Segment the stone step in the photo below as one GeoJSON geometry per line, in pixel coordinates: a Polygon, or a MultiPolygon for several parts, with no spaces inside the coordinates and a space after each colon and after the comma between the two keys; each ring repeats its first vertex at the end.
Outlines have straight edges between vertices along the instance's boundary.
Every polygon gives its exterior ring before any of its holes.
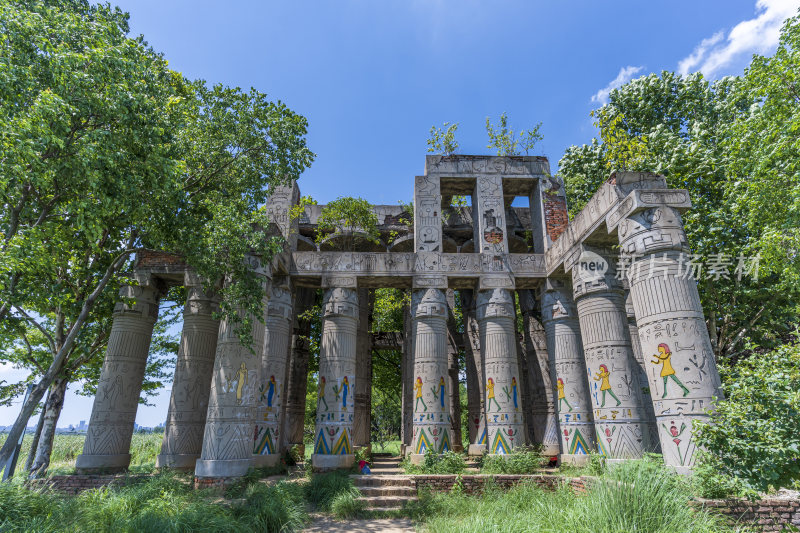
{"type": "Polygon", "coordinates": [[[415,488],[410,486],[357,486],[358,490],[362,493],[364,497],[381,497],[404,496],[409,496],[413,497],[417,495],[415,488]]]}
{"type": "Polygon", "coordinates": [[[395,475],[382,476],[380,475],[354,475],[350,477],[353,481],[354,485],[364,487],[384,486],[405,487],[416,487],[413,479],[407,476],[395,475]]]}
{"type": "Polygon", "coordinates": [[[416,496],[413,497],[409,496],[394,496],[390,497],[364,497],[358,498],[358,500],[364,502],[367,508],[372,509],[397,509],[402,508],[404,504],[417,500],[416,496]]]}

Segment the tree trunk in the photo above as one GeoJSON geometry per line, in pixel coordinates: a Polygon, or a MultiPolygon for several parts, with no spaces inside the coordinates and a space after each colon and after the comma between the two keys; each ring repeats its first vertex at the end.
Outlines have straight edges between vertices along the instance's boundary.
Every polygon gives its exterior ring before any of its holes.
{"type": "Polygon", "coordinates": [[[414,354],[413,353],[413,340],[412,336],[410,305],[405,305],[403,311],[403,342],[401,362],[401,375],[402,387],[401,410],[402,414],[401,433],[401,441],[403,445],[410,446],[413,435],[412,425],[413,413],[413,387],[412,382],[414,354]]]}
{"type": "Polygon", "coordinates": [[[53,447],[56,428],[63,406],[69,378],[65,377],[59,376],[54,381],[50,389],[47,400],[44,407],[42,430],[41,436],[36,450],[36,454],[29,476],[33,478],[44,476],[49,466],[53,447]]]}
{"type": "MultiPolygon", "coordinates": [[[[26,473],[30,471],[35,457],[42,430],[46,410],[43,405],[37,425],[30,448],[26,461],[25,468],[26,473]]],[[[45,403],[46,404],[49,397],[49,393],[45,403]]]]}

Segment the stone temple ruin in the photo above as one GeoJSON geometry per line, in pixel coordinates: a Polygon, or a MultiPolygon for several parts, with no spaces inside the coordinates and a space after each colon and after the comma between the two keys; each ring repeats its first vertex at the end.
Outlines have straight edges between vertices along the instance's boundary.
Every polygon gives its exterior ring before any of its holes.
{"type": "Polygon", "coordinates": [[[184,323],[159,465],[194,471],[198,481],[242,476],[251,466],[273,465],[288,446],[302,444],[308,349],[296,318],[313,304],[317,288],[324,289],[317,414],[312,462],[320,470],[351,466],[356,447],[369,445],[371,349],[403,347],[403,449],[415,459],[426,451],[461,450],[460,425],[455,414],[458,373],[453,354],[465,349],[471,453],[506,454],[519,445],[536,444],[563,462],[581,462],[592,449],[616,461],[660,450],[666,463],[684,471],[692,467],[695,450],[691,421],[705,418],[720,385],[695,281],[682,274],[681,263],[689,249],[679,213],[691,207],[687,191],[668,189],[662,175],[627,172],[613,174],[570,223],[563,184],[550,176],[546,157],[427,156],[424,175],[415,177],[413,225],[405,223],[401,206],[374,206],[385,241],[378,245],[364,241],[346,251],[336,233],[317,246],[313,237],[322,206],[307,206],[303,217],[292,220],[288,210],[300,200],[296,184],[274,190],[267,207],[275,226],[288,241],[287,250],[267,265],[252,264],[265,283],[265,320],[254,324],[255,353],[242,346],[229,325],[214,319],[215,297],[204,293],[199,279],[173,255],[146,251],[137,256],[136,285],[123,288],[122,295],[136,300],[118,303],[84,448],[76,467],[84,472],[125,470],[130,462],[129,448],[159,297],[168,286],[183,284],[187,289],[184,323]],[[370,334],[371,288],[396,287],[411,290],[412,298],[404,333],[370,334]],[[461,297],[466,334],[457,333],[452,326],[453,290],[461,297]],[[453,195],[471,196],[471,207],[450,207],[453,195]],[[529,208],[511,207],[516,197],[528,198],[529,208]],[[523,330],[518,332],[517,307],[522,315],[523,330]]]}

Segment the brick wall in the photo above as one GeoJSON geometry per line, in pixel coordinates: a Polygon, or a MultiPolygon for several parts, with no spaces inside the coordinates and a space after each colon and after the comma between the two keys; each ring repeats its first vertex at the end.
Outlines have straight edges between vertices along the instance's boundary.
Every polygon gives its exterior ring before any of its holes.
{"type": "Polygon", "coordinates": [[[566,200],[564,197],[546,190],[546,192],[542,195],[544,207],[545,229],[548,236],[551,242],[555,242],[567,227],[569,222],[566,200]]]}
{"type": "Polygon", "coordinates": [[[118,475],[59,475],[41,479],[28,480],[27,484],[29,487],[38,489],[43,488],[47,488],[68,494],[74,495],[87,490],[95,489],[107,486],[122,486],[143,481],[150,478],[150,475],[128,475],[120,474],[118,475]]]}
{"type": "Polygon", "coordinates": [[[136,256],[136,268],[152,268],[175,267],[184,267],[185,265],[183,258],[177,255],[155,250],[138,250],[136,256]]]}
{"type": "MultiPolygon", "coordinates": [[[[492,482],[501,489],[508,489],[522,482],[532,482],[547,490],[554,490],[560,485],[567,482],[576,493],[582,493],[586,491],[591,478],[587,477],[574,478],[570,479],[554,475],[461,475],[460,480],[464,492],[468,494],[478,494],[482,492],[487,482],[492,482]]],[[[430,490],[436,492],[450,492],[458,477],[454,475],[415,475],[414,480],[417,489],[430,490]]]]}
{"type": "Polygon", "coordinates": [[[778,531],[796,531],[800,524],[800,501],[796,500],[767,498],[760,500],[752,501],[740,499],[716,500],[695,499],[690,504],[698,508],[704,508],[722,515],[729,519],[730,523],[751,524],[759,530],[767,532],[778,531]]]}

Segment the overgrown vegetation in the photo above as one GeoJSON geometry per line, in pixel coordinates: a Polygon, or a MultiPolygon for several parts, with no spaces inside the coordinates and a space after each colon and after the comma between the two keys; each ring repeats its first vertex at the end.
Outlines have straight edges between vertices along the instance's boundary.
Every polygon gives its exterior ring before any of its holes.
{"type": "MultiPolygon", "coordinates": [[[[74,473],[76,457],[82,453],[85,439],[85,435],[57,434],[54,439],[54,443],[48,471],[48,475],[60,475],[74,473]]],[[[155,467],[156,456],[160,453],[163,438],[163,432],[144,433],[136,432],[132,435],[130,451],[131,457],[131,472],[151,472],[155,467]]],[[[17,464],[17,475],[24,475],[22,468],[27,459],[32,440],[32,435],[26,435],[22,446],[17,464]]],[[[7,437],[7,433],[1,433],[0,438],[0,444],[4,443],[7,437]]]]}
{"type": "Polygon", "coordinates": [[[726,398],[718,402],[710,423],[698,425],[697,444],[712,452],[703,454],[695,475],[700,493],[708,497],[745,494],[749,491],[765,491],[782,487],[800,488],[800,343],[794,342],[766,352],[753,351],[750,356],[734,364],[721,364],[720,371],[726,398]]]}
{"type": "Polygon", "coordinates": [[[542,469],[543,464],[547,464],[549,458],[543,458],[537,451],[526,448],[515,448],[510,454],[504,455],[485,455],[481,457],[480,472],[483,474],[533,474],[542,469]]]}
{"type": "Polygon", "coordinates": [[[407,474],[461,474],[466,468],[466,463],[463,455],[452,451],[447,451],[442,454],[438,454],[429,449],[426,452],[422,463],[418,465],[412,463],[408,457],[403,459],[401,466],[407,474]]]}
{"type": "Polygon", "coordinates": [[[146,533],[204,531],[235,532],[244,530],[274,532],[287,532],[299,530],[307,519],[303,503],[302,487],[294,483],[282,482],[272,486],[252,484],[247,488],[242,501],[228,505],[221,505],[212,494],[193,489],[189,478],[164,472],[147,481],[115,489],[89,490],[75,497],[64,496],[45,490],[30,490],[17,483],[0,485],[0,528],[4,531],[32,531],[117,532],[146,533]]]}
{"type": "Polygon", "coordinates": [[[701,510],[694,510],[687,504],[691,495],[686,480],[657,464],[643,461],[636,461],[615,467],[607,476],[601,478],[584,496],[576,497],[567,486],[549,493],[534,484],[522,484],[504,492],[489,484],[481,496],[469,496],[457,491],[447,494],[422,494],[418,504],[410,508],[412,515],[424,523],[424,530],[439,533],[490,531],[500,533],[538,532],[545,531],[591,531],[595,533],[615,533],[635,531],[645,533],[668,533],[683,532],[698,533],[731,531],[718,517],[701,510]]]}

